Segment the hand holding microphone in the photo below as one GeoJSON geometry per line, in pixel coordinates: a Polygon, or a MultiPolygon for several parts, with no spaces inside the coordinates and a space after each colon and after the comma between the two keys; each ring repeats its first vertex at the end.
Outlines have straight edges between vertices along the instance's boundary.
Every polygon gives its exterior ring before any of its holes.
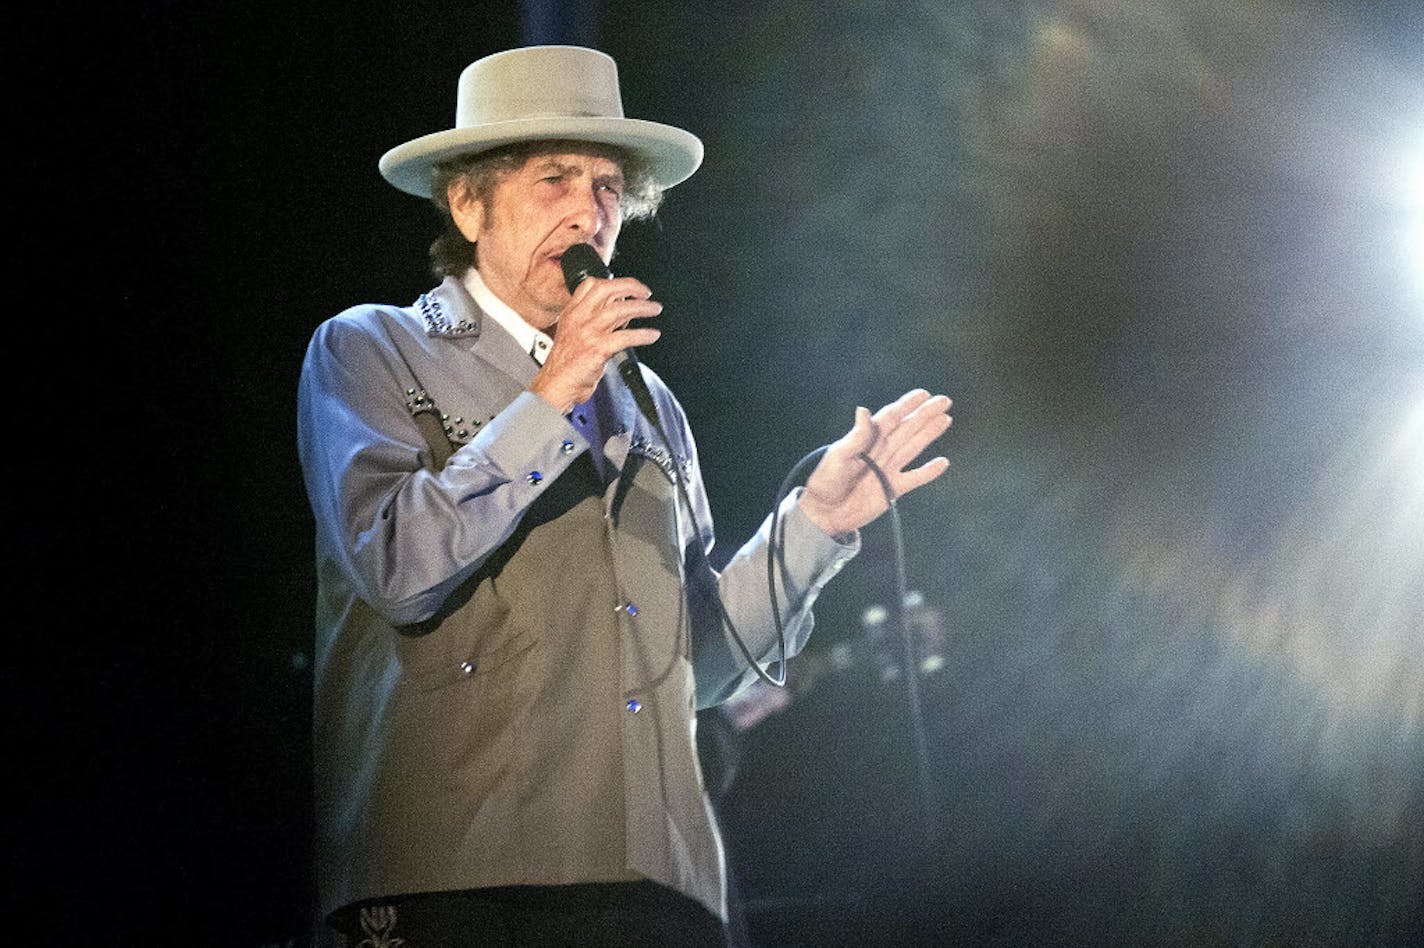
{"type": "Polygon", "coordinates": [[[591,396],[609,359],[613,359],[643,412],[656,422],[656,411],[630,347],[654,343],[661,335],[657,329],[627,326],[631,320],[659,315],[663,306],[651,299],[651,290],[639,281],[628,277],[614,278],[592,246],[578,243],[565,251],[560,260],[566,284],[573,298],[558,319],[555,345],[529,388],[564,413],[591,396]]]}

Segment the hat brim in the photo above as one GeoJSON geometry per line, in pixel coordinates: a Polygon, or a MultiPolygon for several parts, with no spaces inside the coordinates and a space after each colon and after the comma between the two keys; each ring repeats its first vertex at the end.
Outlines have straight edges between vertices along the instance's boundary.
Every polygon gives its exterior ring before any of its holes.
{"type": "Polygon", "coordinates": [[[416,196],[429,198],[434,167],[439,161],[463,154],[474,154],[522,141],[557,140],[585,141],[622,147],[645,159],[656,183],[667,189],[689,178],[702,163],[703,144],[695,135],[678,128],[644,120],[608,117],[542,117],[507,121],[428,134],[395,147],[382,156],[378,166],[383,177],[396,188],[416,196]]]}

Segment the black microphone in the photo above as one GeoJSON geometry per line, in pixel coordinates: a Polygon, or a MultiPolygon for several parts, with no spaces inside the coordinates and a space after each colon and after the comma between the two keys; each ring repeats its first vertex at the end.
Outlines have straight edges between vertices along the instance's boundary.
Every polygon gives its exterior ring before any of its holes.
{"type": "MultiPolygon", "coordinates": [[[[590,277],[605,279],[611,278],[613,274],[593,247],[585,243],[571,245],[561,256],[560,262],[567,289],[571,294],[583,280],[590,277]]],[[[615,353],[612,358],[619,374],[630,391],[643,415],[660,431],[661,425],[654,401],[642,375],[638,360],[632,347],[615,353]]]]}

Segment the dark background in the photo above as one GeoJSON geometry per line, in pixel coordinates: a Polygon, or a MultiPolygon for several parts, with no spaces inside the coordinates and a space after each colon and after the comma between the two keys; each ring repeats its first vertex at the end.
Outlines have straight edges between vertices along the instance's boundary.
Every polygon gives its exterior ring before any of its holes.
{"type": "MultiPolygon", "coordinates": [[[[847,426],[852,412],[919,384],[956,397],[948,476],[904,502],[910,577],[946,631],[945,666],[922,684],[939,847],[925,845],[899,683],[883,683],[867,660],[825,674],[833,644],[863,658],[862,610],[893,595],[888,526],[867,530],[864,553],[826,592],[792,703],[736,742],[737,777],[720,804],[746,932],[754,943],[1405,943],[1420,940],[1424,799],[1424,78],[1416,4],[1108,1],[698,6],[636,2],[551,9],[554,21],[619,58],[627,112],[697,131],[709,157],[653,222],[626,231],[615,268],[643,277],[667,305],[664,340],[644,354],[684,400],[703,452],[724,557],[757,525],[788,465],[847,426]]],[[[15,31],[13,66],[26,91],[14,113],[17,394],[14,501],[21,529],[7,690],[23,773],[9,856],[20,922],[55,943],[277,944],[300,938],[307,923],[311,526],[295,457],[293,395],[304,345],[319,321],[359,301],[409,302],[424,288],[434,212],[381,182],[374,162],[390,146],[450,124],[459,69],[526,36],[514,4],[412,2],[378,7],[142,4],[116,13],[55,6],[15,31]]]]}

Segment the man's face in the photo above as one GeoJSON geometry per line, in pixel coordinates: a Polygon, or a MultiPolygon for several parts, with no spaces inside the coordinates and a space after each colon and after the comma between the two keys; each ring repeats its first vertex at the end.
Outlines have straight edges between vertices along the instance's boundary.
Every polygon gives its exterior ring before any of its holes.
{"type": "Polygon", "coordinates": [[[461,191],[451,195],[452,216],[466,238],[475,242],[479,273],[491,291],[537,328],[551,332],[569,298],[559,261],[563,252],[574,243],[591,243],[605,262],[611,260],[621,224],[620,201],[624,183],[620,163],[608,158],[575,151],[530,157],[521,168],[508,174],[496,184],[486,205],[461,191]]]}

